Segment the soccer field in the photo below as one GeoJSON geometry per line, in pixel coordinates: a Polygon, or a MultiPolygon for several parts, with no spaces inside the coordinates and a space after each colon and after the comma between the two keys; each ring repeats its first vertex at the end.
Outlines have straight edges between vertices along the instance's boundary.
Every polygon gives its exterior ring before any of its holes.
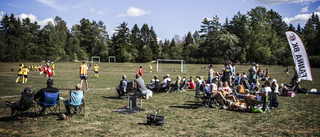
{"type": "MultiPolygon", "coordinates": [[[[46,119],[40,118],[36,120],[28,119],[23,123],[8,120],[10,113],[10,109],[4,103],[4,101],[16,101],[20,98],[2,98],[0,105],[0,132],[1,136],[320,136],[320,95],[300,94],[293,98],[278,96],[279,108],[271,109],[271,113],[266,114],[224,110],[216,108],[193,107],[194,100],[194,90],[187,90],[176,93],[165,93],[155,94],[149,100],[143,99],[143,107],[146,111],[127,115],[119,113],[113,111],[121,108],[128,103],[126,100],[119,99],[115,89],[121,79],[121,74],[126,74],[130,81],[134,80],[136,74],[140,65],[144,69],[142,78],[149,84],[154,75],[158,75],[161,80],[166,73],[170,74],[173,81],[177,75],[188,77],[201,75],[207,78],[207,64],[186,64],[188,73],[170,72],[156,72],[156,64],[152,64],[153,68],[153,73],[149,74],[149,63],[101,63],[99,73],[100,77],[95,80],[93,70],[89,69],[88,75],[89,91],[85,91],[86,105],[86,113],[85,117],[75,115],[62,121],[56,116],[50,116],[46,119]],[[161,112],[158,114],[165,117],[165,125],[158,127],[145,125],[147,114],[153,114],[158,108],[161,112]],[[206,67],[206,69],[201,69],[201,67],[206,67]]],[[[18,84],[14,84],[17,74],[19,63],[4,63],[0,62],[0,97],[19,95],[25,87],[30,87],[32,92],[36,92],[40,89],[46,87],[46,79],[38,72],[30,72],[27,83],[22,84],[20,79],[18,84]],[[12,67],[15,71],[10,71],[12,67]]],[[[58,88],[60,92],[60,96],[69,99],[69,91],[74,88],[76,84],[80,83],[79,72],[79,67],[82,63],[56,63],[54,82],[54,87],[58,88]]],[[[288,83],[294,74],[291,66],[290,77],[287,77],[284,71],[287,67],[279,66],[269,66],[259,65],[264,71],[267,67],[270,72],[270,77],[278,80],[278,83],[288,83]]],[[[312,68],[315,87],[319,89],[320,81],[319,77],[320,72],[320,68],[312,68]]],[[[236,72],[247,72],[250,66],[236,65],[236,72]]],[[[306,81],[302,81],[301,86],[308,89],[312,89],[312,82],[306,81]]],[[[223,65],[213,65],[214,71],[221,71],[223,65]]],[[[61,102],[61,113],[65,113],[65,107],[61,102]]],[[[36,65],[41,63],[25,63],[25,65],[31,64],[36,65]]]]}

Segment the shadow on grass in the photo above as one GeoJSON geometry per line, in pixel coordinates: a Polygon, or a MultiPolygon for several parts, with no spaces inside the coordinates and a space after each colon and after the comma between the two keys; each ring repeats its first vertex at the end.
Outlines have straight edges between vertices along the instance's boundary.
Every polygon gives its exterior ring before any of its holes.
{"type": "Polygon", "coordinates": [[[118,97],[120,96],[113,96],[109,97],[105,96],[100,96],[107,99],[114,99],[121,100],[123,99],[118,97]]]}

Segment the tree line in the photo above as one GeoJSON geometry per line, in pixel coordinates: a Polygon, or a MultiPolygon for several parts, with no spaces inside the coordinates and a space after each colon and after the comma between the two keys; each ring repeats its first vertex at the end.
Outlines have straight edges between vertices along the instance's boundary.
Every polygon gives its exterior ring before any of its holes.
{"type": "Polygon", "coordinates": [[[223,24],[220,23],[219,17],[205,18],[201,21],[200,29],[194,32],[189,32],[183,37],[176,35],[170,40],[168,39],[158,41],[153,26],[144,23],[140,29],[136,23],[132,29],[128,28],[128,24],[124,22],[119,25],[111,36],[109,36],[103,21],[91,21],[84,18],[80,20],[80,24],[73,25],[72,28],[68,29],[66,22],[59,17],[55,17],[54,22],[50,22],[42,28],[37,22],[31,22],[29,18],[21,19],[15,17],[12,13],[10,16],[4,15],[1,21],[0,32],[0,61],[10,62],[25,61],[37,61],[46,60],[63,61],[86,60],[93,56],[100,56],[102,61],[106,61],[108,56],[116,56],[118,62],[148,62],[159,58],[168,59],[184,59],[188,63],[203,63],[218,64],[230,61],[242,63],[251,62],[256,62],[264,64],[292,65],[293,61],[286,37],[285,32],[289,30],[298,33],[305,45],[312,66],[320,67],[320,31],[320,21],[318,15],[313,14],[302,29],[299,23],[296,29],[292,24],[287,25],[282,19],[280,14],[272,10],[268,10],[264,7],[259,6],[252,9],[245,14],[239,12],[230,19],[227,18],[223,24]]]}

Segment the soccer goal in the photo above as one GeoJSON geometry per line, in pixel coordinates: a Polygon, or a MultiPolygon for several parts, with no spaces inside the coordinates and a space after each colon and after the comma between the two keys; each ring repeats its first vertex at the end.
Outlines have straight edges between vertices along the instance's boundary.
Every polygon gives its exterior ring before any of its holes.
{"type": "Polygon", "coordinates": [[[91,64],[100,64],[100,57],[98,56],[92,56],[91,59],[91,64]]]}
{"type": "Polygon", "coordinates": [[[178,72],[185,73],[187,72],[187,68],[186,65],[185,60],[179,60],[163,59],[157,59],[157,72],[178,72]]]}
{"type": "Polygon", "coordinates": [[[116,57],[114,56],[109,56],[108,58],[108,62],[111,63],[111,62],[116,63],[116,57]]]}

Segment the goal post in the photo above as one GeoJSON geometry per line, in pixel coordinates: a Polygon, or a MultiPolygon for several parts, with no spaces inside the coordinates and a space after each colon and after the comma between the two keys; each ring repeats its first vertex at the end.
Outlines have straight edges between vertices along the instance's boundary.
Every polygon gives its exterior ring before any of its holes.
{"type": "Polygon", "coordinates": [[[91,64],[98,64],[96,63],[100,64],[100,56],[92,56],[91,59],[91,64]]]}
{"type": "Polygon", "coordinates": [[[185,60],[180,60],[164,59],[157,59],[157,72],[171,72],[169,71],[178,72],[185,73],[187,72],[187,68],[186,65],[185,60]]]}
{"type": "Polygon", "coordinates": [[[111,63],[111,62],[116,63],[116,57],[114,56],[109,56],[108,58],[108,62],[111,63]]]}

